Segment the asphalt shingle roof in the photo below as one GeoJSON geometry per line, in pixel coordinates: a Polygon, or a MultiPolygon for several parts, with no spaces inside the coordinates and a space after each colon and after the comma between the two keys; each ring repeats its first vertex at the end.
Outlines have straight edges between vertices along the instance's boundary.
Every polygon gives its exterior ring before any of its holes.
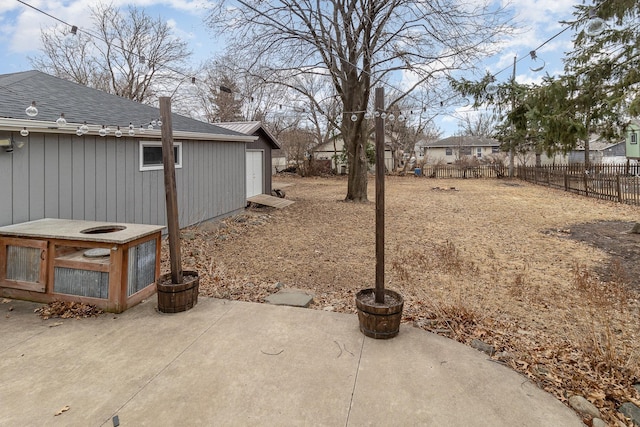
{"type": "Polygon", "coordinates": [[[424,144],[423,146],[429,148],[458,147],[462,146],[467,147],[477,147],[500,146],[500,142],[496,139],[472,136],[453,136],[424,144]]]}
{"type": "MultiPolygon", "coordinates": [[[[30,71],[0,75],[0,118],[29,119],[24,110],[35,100],[39,113],[34,119],[53,122],[64,112],[67,122],[78,123],[86,122],[89,124],[127,127],[131,123],[137,128],[142,124],[147,125],[154,119],[159,119],[161,111],[157,108],[81,85],[34,70],[30,71]]],[[[242,134],[235,131],[172,113],[173,131],[182,131],[221,135],[237,136],[242,134]]]]}

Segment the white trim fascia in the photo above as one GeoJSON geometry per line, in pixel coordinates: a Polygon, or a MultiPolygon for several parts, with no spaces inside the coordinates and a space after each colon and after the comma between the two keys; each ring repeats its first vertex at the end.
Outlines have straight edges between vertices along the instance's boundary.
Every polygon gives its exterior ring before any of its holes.
{"type": "MultiPolygon", "coordinates": [[[[26,127],[29,132],[60,134],[70,134],[75,135],[77,129],[83,123],[68,123],[63,127],[58,127],[55,122],[23,119],[0,118],[0,130],[18,132],[26,127]]],[[[173,131],[173,137],[185,140],[204,140],[209,141],[242,142],[244,143],[256,141],[258,137],[250,135],[230,135],[183,131],[173,131]]],[[[139,128],[134,129],[136,133],[133,137],[128,135],[128,125],[120,128],[123,133],[123,138],[130,137],[158,139],[162,138],[161,129],[156,129],[150,130],[146,128],[142,134],[139,128]]],[[[102,126],[96,125],[88,124],[89,130],[86,135],[97,135],[102,126]]],[[[114,137],[115,127],[110,127],[111,132],[107,137],[114,137]]]]}

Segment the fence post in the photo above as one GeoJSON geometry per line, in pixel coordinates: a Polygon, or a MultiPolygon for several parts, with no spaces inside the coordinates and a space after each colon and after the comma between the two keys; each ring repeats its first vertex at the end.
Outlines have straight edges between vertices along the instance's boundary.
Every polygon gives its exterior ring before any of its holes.
{"type": "Polygon", "coordinates": [[[620,173],[616,174],[616,184],[618,196],[618,202],[621,203],[622,203],[622,195],[620,177],[620,173]]]}
{"type": "Polygon", "coordinates": [[[564,187],[565,191],[569,191],[568,177],[568,173],[566,169],[563,172],[564,183],[564,187]]]}
{"type": "Polygon", "coordinates": [[[588,176],[586,172],[583,172],[583,176],[584,186],[585,196],[587,197],[589,196],[588,189],[588,176]]]}

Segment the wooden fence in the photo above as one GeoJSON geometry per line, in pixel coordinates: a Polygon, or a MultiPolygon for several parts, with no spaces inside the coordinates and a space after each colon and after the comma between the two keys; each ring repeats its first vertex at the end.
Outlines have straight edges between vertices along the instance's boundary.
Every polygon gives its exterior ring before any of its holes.
{"type": "Polygon", "coordinates": [[[504,166],[496,165],[459,166],[457,165],[425,165],[421,170],[421,175],[431,178],[500,178],[508,176],[508,168],[504,166]]]}
{"type": "Polygon", "coordinates": [[[591,165],[590,170],[585,170],[584,165],[555,165],[538,167],[518,166],[516,172],[519,179],[538,184],[560,189],[589,197],[597,198],[635,205],[640,205],[640,170],[637,165],[624,166],[612,165],[591,165]]]}

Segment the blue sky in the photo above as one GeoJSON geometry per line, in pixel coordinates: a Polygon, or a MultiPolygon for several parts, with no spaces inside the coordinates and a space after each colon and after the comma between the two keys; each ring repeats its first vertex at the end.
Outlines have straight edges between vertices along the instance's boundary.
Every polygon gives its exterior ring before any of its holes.
{"type": "MultiPolygon", "coordinates": [[[[514,56],[520,58],[528,56],[531,51],[564,28],[557,21],[571,19],[573,7],[579,0],[512,0],[509,7],[521,28],[519,34],[505,41],[499,54],[487,60],[479,67],[481,71],[488,70],[492,73],[508,68],[497,76],[498,82],[509,80],[514,56]]],[[[41,28],[57,25],[57,21],[14,0],[1,0],[0,5],[0,74],[31,70],[29,58],[38,55],[41,28]]],[[[112,0],[115,6],[137,5],[153,16],[159,16],[170,24],[176,34],[186,41],[194,54],[192,58],[194,66],[211,57],[222,48],[203,23],[209,1],[203,0],[112,0]]],[[[555,39],[537,51],[538,57],[546,62],[546,67],[542,73],[535,73],[530,70],[532,63],[527,57],[518,63],[516,73],[517,82],[524,83],[539,81],[544,73],[556,74],[562,71],[562,54],[571,49],[572,31],[566,31],[562,36],[555,39]]],[[[23,0],[28,3],[64,21],[81,28],[89,19],[89,5],[96,4],[95,0],[23,0]]],[[[451,109],[450,115],[438,118],[437,123],[447,137],[458,129],[458,116],[466,111],[463,107],[451,109]]]]}

